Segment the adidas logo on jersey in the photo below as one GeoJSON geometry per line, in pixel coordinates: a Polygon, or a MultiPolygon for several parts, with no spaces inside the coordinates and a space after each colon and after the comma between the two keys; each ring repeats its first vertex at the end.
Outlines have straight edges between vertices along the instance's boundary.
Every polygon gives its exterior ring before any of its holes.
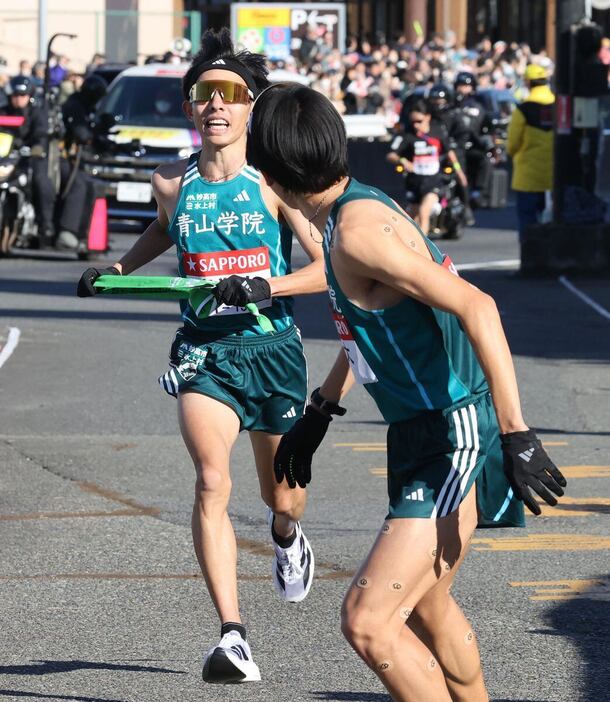
{"type": "Polygon", "coordinates": [[[535,450],[535,448],[533,447],[519,454],[519,457],[526,462],[529,462],[535,450]]]}
{"type": "Polygon", "coordinates": [[[250,201],[250,198],[246,190],[242,190],[238,195],[233,198],[233,202],[239,202],[250,201]]]}
{"type": "Polygon", "coordinates": [[[404,499],[406,500],[419,501],[424,501],[423,490],[422,488],[417,489],[419,490],[414,491],[408,495],[405,495],[404,499]]]}
{"type": "Polygon", "coordinates": [[[287,412],[282,415],[283,418],[291,418],[296,417],[296,411],[293,405],[287,412]]]}

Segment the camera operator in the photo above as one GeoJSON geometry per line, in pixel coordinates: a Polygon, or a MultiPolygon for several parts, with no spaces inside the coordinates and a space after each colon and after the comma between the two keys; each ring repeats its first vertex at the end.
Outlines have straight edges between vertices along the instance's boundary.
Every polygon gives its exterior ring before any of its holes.
{"type": "MultiPolygon", "coordinates": [[[[470,135],[470,131],[459,109],[456,109],[453,103],[454,99],[452,88],[443,83],[437,83],[431,87],[427,96],[433,121],[443,124],[448,133],[451,147],[457,157],[458,169],[465,163],[467,143],[470,135]]],[[[468,187],[468,181],[463,171],[458,179],[460,197],[465,205],[465,221],[468,226],[472,226],[475,222],[470,205],[470,199],[468,187]]]]}
{"type": "Polygon", "coordinates": [[[402,135],[396,137],[392,143],[392,151],[386,156],[389,162],[402,167],[406,173],[405,182],[406,190],[414,196],[417,209],[415,219],[424,234],[428,234],[432,209],[439,200],[438,192],[442,184],[441,159],[446,157],[452,165],[460,182],[465,183],[465,177],[459,166],[455,153],[451,147],[446,129],[442,123],[432,120],[430,108],[424,99],[410,102],[407,131],[402,135]]]}
{"type": "Polygon", "coordinates": [[[489,133],[490,121],[487,112],[475,94],[477,84],[475,76],[469,72],[462,71],[457,74],[454,82],[456,109],[461,113],[463,121],[469,132],[465,153],[465,167],[468,180],[471,185],[470,200],[473,205],[483,207],[487,205],[492,166],[488,154],[491,137],[487,134],[483,134],[486,129],[489,133]]]}

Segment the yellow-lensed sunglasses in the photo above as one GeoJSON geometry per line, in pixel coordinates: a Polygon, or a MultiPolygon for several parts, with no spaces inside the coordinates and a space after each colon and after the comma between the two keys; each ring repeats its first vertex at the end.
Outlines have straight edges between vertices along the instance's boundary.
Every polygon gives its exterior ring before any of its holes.
{"type": "Polygon", "coordinates": [[[247,104],[255,98],[253,94],[246,86],[231,81],[213,80],[196,82],[191,88],[189,96],[191,102],[207,102],[213,99],[216,92],[218,92],[223,102],[230,104],[247,104]]]}

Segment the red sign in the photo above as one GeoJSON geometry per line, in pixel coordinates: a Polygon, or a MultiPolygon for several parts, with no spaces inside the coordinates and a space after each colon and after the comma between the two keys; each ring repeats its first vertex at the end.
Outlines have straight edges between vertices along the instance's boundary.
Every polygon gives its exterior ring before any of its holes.
{"type": "Polygon", "coordinates": [[[268,277],[270,276],[270,264],[269,251],[267,247],[259,247],[250,249],[201,253],[183,252],[183,268],[185,275],[189,276],[210,278],[212,279],[225,277],[233,274],[268,277]]]}

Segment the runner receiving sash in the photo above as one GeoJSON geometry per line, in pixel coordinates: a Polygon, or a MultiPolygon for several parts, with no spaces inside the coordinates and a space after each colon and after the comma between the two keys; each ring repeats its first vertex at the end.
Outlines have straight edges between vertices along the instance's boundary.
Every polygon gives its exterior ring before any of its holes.
{"type": "Polygon", "coordinates": [[[273,581],[276,591],[285,601],[298,602],[307,595],[313,579],[314,561],[312,550],[299,525],[306,501],[305,489],[291,490],[286,481],[278,485],[273,475],[273,460],[280,438],[303,413],[307,382],[306,365],[299,333],[292,319],[292,295],[324,291],[323,248],[311,237],[309,226],[298,210],[288,207],[246,161],[246,127],[254,99],[268,85],[264,57],[244,51],[235,54],[227,29],[217,34],[205,32],[200,50],[183,80],[184,110],[202,139],[202,150],[189,158],[160,166],[151,177],[158,206],[158,216],[125,256],[110,269],[88,269],[79,281],[78,295],[95,295],[94,281],[101,275],[128,275],[175,245],[180,275],[217,282],[214,305],[201,316],[187,298],[180,301],[183,323],[170,348],[170,369],[158,379],[163,390],[177,398],[180,429],[197,474],[192,522],[194,549],[221,623],[221,639],[204,657],[203,679],[209,683],[260,681],[260,672],[252,657],[238,605],[235,536],[227,511],[231,488],[228,457],[241,429],[249,432],[263,498],[269,508],[268,522],[274,545],[273,581]],[[312,263],[293,274],[290,261],[293,231],[312,263]],[[251,312],[253,303],[270,322],[273,331],[263,329],[251,312]]]}

